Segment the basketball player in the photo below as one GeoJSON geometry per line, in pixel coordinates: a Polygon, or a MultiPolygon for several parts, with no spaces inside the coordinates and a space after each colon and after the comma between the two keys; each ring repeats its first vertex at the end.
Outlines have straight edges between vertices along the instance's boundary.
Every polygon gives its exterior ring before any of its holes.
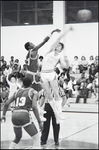
{"type": "Polygon", "coordinates": [[[27,54],[26,58],[28,61],[28,71],[26,72],[28,77],[29,76],[30,76],[33,82],[32,81],[32,86],[35,90],[39,92],[42,88],[40,82],[40,77],[38,73],[38,58],[39,58],[38,54],[38,50],[48,41],[54,32],[60,32],[60,30],[58,29],[54,30],[53,30],[50,35],[45,38],[39,45],[35,46],[33,43],[29,42],[25,43],[25,49],[28,50],[28,54],[27,54]]]}
{"type": "Polygon", "coordinates": [[[17,149],[18,144],[20,141],[22,137],[22,126],[28,134],[33,138],[33,148],[35,148],[39,147],[40,143],[40,140],[39,133],[36,127],[32,121],[31,120],[29,112],[32,107],[32,109],[36,118],[38,122],[39,127],[42,131],[43,127],[42,122],[39,116],[37,105],[38,92],[36,91],[32,88],[30,88],[30,86],[32,82],[30,78],[29,77],[25,77],[23,80],[23,87],[19,89],[16,93],[14,93],[12,97],[7,101],[6,102],[3,109],[3,112],[1,120],[6,120],[6,116],[5,116],[9,106],[9,104],[15,100],[16,106],[12,114],[12,122],[14,130],[15,135],[15,139],[11,143],[9,149],[17,149]]]}
{"type": "MultiPolygon", "coordinates": [[[[62,52],[64,48],[64,44],[59,42],[61,41],[60,40],[65,36],[67,32],[73,29],[71,28],[68,30],[67,30],[59,36],[56,40],[52,45],[48,53],[44,56],[42,66],[41,74],[41,78],[42,86],[45,92],[45,98],[48,99],[51,106],[52,107],[56,117],[56,122],[59,123],[60,123],[60,119],[63,119],[61,118],[62,106],[61,108],[62,99],[59,95],[58,90],[58,84],[56,74],[54,70],[56,65],[61,62],[62,62],[61,57],[61,52],[62,52]],[[52,96],[50,88],[51,89],[52,89],[54,95],[54,99],[52,96]]],[[[69,62],[67,56],[65,59],[65,64],[68,70],[69,66],[69,62]]]]}

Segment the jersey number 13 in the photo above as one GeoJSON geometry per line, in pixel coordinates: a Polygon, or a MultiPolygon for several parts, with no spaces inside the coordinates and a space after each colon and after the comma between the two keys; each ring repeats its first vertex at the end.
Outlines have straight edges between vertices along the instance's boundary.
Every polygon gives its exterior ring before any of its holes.
{"type": "Polygon", "coordinates": [[[18,97],[16,101],[16,107],[19,106],[24,106],[26,101],[26,97],[22,97],[20,98],[18,97]]]}

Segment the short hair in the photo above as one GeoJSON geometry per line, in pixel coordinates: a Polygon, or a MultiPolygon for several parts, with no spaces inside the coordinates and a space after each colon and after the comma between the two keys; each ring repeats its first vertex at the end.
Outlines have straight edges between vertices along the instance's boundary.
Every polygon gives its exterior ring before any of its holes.
{"type": "Polygon", "coordinates": [[[92,54],[89,58],[92,58],[94,61],[94,58],[92,54]]]}
{"type": "Polygon", "coordinates": [[[24,46],[26,50],[29,50],[28,46],[30,45],[28,41],[27,44],[26,42],[24,46]]]}
{"type": "MultiPolygon", "coordinates": [[[[29,50],[29,47],[31,42],[27,42],[27,44],[26,42],[24,46],[26,50],[29,50]]],[[[32,43],[34,47],[36,46],[32,43]]]]}
{"type": "Polygon", "coordinates": [[[18,64],[19,60],[20,59],[15,59],[15,63],[16,61],[18,64]]]}
{"type": "Polygon", "coordinates": [[[90,65],[95,67],[95,64],[93,63],[90,65]]]}
{"type": "Polygon", "coordinates": [[[39,56],[39,59],[43,59],[43,56],[39,56]]]}
{"type": "Polygon", "coordinates": [[[32,79],[29,77],[24,77],[23,80],[23,85],[26,87],[30,87],[30,86],[32,83],[32,79]]]}
{"type": "Polygon", "coordinates": [[[86,59],[86,57],[85,56],[81,56],[81,61],[83,57],[85,61],[86,59]]]}
{"type": "Polygon", "coordinates": [[[73,57],[78,59],[78,56],[75,56],[73,57]]]}
{"type": "Polygon", "coordinates": [[[61,50],[64,49],[64,44],[60,42],[58,43],[62,46],[61,50]]]}

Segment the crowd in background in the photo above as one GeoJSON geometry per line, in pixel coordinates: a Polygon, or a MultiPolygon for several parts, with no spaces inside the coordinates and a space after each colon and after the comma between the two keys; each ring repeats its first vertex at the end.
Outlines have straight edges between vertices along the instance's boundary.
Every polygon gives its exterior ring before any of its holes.
{"type": "MultiPolygon", "coordinates": [[[[61,72],[57,66],[55,69],[55,70],[57,74],[57,78],[59,86],[59,91],[61,98],[65,93],[65,95],[67,99],[70,97],[74,97],[76,98],[75,102],[78,103],[80,98],[84,98],[84,103],[88,102],[87,101],[87,98],[92,97],[92,95],[98,100],[97,96],[98,88],[99,88],[98,81],[99,73],[98,75],[99,69],[99,56],[96,56],[95,58],[92,56],[89,57],[89,60],[86,60],[86,57],[84,56],[81,57],[81,60],[78,59],[78,56],[74,56],[74,59],[70,64],[69,70],[64,68],[61,72]],[[77,78],[76,79],[76,74],[79,74],[79,77],[77,78]]],[[[19,59],[15,59],[14,56],[11,56],[8,64],[3,55],[0,58],[0,103],[3,103],[8,99],[10,90],[10,83],[14,82],[13,83],[15,84],[14,89],[18,89],[19,88],[22,86],[22,78],[25,76],[24,71],[28,70],[28,62],[29,61],[25,60],[23,65],[21,65],[19,59]]],[[[41,70],[42,66],[43,56],[41,56],[38,58],[39,66],[39,73],[41,70]]]]}

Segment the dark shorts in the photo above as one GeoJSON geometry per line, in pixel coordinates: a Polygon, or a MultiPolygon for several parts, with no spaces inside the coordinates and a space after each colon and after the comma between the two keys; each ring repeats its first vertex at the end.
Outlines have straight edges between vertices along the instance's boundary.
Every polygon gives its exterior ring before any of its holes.
{"type": "Polygon", "coordinates": [[[36,74],[30,75],[32,74],[27,74],[26,76],[30,77],[32,81],[32,83],[31,87],[37,91],[38,93],[42,88],[40,80],[40,76],[36,74]]]}
{"type": "Polygon", "coordinates": [[[31,120],[29,112],[26,110],[14,110],[12,114],[12,122],[15,127],[22,127],[23,126],[24,127],[28,125],[32,124],[32,120],[31,120]]]}

